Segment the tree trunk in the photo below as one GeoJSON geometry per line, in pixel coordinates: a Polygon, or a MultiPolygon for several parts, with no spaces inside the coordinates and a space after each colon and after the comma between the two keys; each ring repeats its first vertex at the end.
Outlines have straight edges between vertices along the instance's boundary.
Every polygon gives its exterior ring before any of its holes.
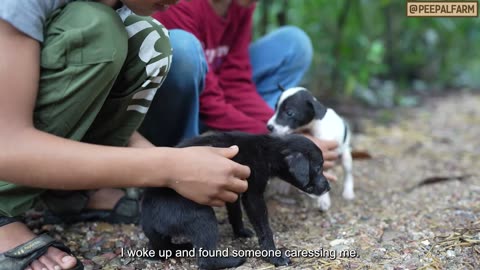
{"type": "MultiPolygon", "coordinates": [[[[335,91],[339,86],[339,64],[341,56],[341,50],[343,34],[344,28],[349,12],[351,8],[352,0],[345,0],[339,14],[337,21],[337,31],[334,44],[333,53],[335,60],[335,64],[332,73],[332,90],[335,91]]],[[[356,1],[358,0],[353,0],[356,1]]]]}
{"type": "Polygon", "coordinates": [[[261,4],[261,13],[262,15],[260,25],[260,35],[262,36],[266,34],[268,26],[269,20],[269,11],[271,7],[272,0],[264,0],[260,2],[261,4]]]}
{"type": "Polygon", "coordinates": [[[277,20],[278,26],[283,26],[287,24],[288,18],[288,8],[289,8],[288,4],[288,0],[282,0],[282,5],[281,9],[277,14],[277,20]]]}

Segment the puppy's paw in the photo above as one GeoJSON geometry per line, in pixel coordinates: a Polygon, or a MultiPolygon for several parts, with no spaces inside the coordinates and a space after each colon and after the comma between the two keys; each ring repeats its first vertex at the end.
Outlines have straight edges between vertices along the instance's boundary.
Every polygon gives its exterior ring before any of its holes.
{"type": "Polygon", "coordinates": [[[327,211],[331,206],[331,201],[328,193],[321,196],[317,199],[317,207],[322,211],[327,211]]]}
{"type": "Polygon", "coordinates": [[[235,237],[240,238],[249,238],[254,236],[254,232],[249,229],[245,228],[243,228],[235,232],[234,233],[235,237]]]}
{"type": "Polygon", "coordinates": [[[276,266],[284,266],[288,265],[292,263],[290,258],[285,255],[283,251],[281,257],[271,257],[267,258],[267,261],[275,265],[276,266]]]}
{"type": "Polygon", "coordinates": [[[349,200],[353,200],[355,197],[354,191],[352,190],[344,190],[344,191],[342,195],[344,199],[349,200]]]}

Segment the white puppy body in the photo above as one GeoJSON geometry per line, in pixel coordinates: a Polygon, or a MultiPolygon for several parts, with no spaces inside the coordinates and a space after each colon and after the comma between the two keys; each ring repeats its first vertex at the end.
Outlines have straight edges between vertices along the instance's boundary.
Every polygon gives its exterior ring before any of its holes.
{"type": "MultiPolygon", "coordinates": [[[[317,138],[324,140],[332,140],[338,143],[337,153],[341,156],[341,161],[344,173],[344,184],[343,197],[349,200],[354,199],[354,181],[352,173],[352,160],[350,144],[351,136],[347,124],[333,109],[323,107],[305,88],[299,87],[295,87],[284,91],[278,101],[275,114],[268,122],[268,127],[274,134],[283,135],[300,131],[307,131],[317,138]],[[315,106],[321,106],[322,110],[316,110],[315,116],[308,123],[293,128],[288,125],[294,125],[283,120],[283,124],[279,122],[278,118],[285,118],[283,110],[291,110],[292,106],[297,110],[302,110],[308,106],[302,105],[303,99],[312,99],[308,102],[317,103],[315,106]],[[283,102],[287,102],[290,98],[290,102],[287,106],[282,106],[283,102]],[[302,97],[297,96],[294,100],[292,97],[299,94],[300,92],[302,97]],[[302,91],[307,91],[307,94],[302,91]]],[[[321,210],[325,211],[330,208],[331,204],[329,193],[319,196],[309,196],[315,198],[317,206],[321,210]]],[[[300,118],[304,117],[304,114],[297,112],[296,116],[300,118]]]]}

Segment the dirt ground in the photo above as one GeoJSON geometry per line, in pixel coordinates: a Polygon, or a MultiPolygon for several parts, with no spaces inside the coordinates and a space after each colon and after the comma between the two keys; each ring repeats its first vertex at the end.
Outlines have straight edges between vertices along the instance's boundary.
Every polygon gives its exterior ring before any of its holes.
{"type": "MultiPolygon", "coordinates": [[[[380,124],[371,118],[359,120],[362,132],[354,135],[353,146],[355,150],[368,152],[372,158],[354,160],[354,169],[356,200],[349,202],[342,198],[342,180],[332,185],[332,208],[325,214],[311,208],[299,194],[294,194],[287,198],[278,195],[269,200],[270,219],[277,247],[295,251],[318,251],[323,257],[300,257],[292,259],[293,264],[279,269],[480,269],[480,153],[480,95],[460,91],[456,96],[432,98],[418,108],[393,110],[393,121],[388,124],[380,124]]],[[[122,251],[146,248],[146,239],[139,228],[131,225],[111,225],[103,223],[90,223],[67,226],[44,226],[39,230],[48,231],[65,241],[82,260],[88,269],[197,269],[195,260],[191,258],[171,259],[163,263],[122,255],[122,251]]],[[[220,232],[220,249],[251,250],[258,247],[256,238],[248,239],[234,239],[223,209],[219,212],[220,232]]],[[[237,269],[276,269],[259,258],[249,258],[245,264],[237,269]]]]}

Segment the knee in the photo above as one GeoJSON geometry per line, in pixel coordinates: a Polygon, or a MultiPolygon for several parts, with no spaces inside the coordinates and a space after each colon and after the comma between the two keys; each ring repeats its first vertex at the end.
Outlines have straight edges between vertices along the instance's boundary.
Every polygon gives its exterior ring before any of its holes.
{"type": "Polygon", "coordinates": [[[311,63],[313,55],[313,48],[311,40],[307,33],[301,29],[295,26],[285,26],[278,29],[279,33],[285,36],[291,49],[292,53],[294,55],[294,59],[297,63],[308,67],[311,63]]]}
{"type": "Polygon", "coordinates": [[[64,10],[62,16],[67,20],[70,42],[72,48],[68,53],[67,58],[67,62],[71,64],[102,64],[101,72],[107,81],[109,78],[114,79],[119,73],[126,59],[128,50],[128,37],[123,23],[117,13],[109,7],[99,3],[89,2],[74,2],[67,5],[64,10]]]}
{"type": "Polygon", "coordinates": [[[179,91],[197,88],[199,92],[203,88],[203,84],[207,71],[207,65],[202,46],[197,38],[191,33],[181,30],[170,30],[170,39],[173,50],[172,66],[168,75],[170,81],[174,81],[176,86],[179,91]]]}

